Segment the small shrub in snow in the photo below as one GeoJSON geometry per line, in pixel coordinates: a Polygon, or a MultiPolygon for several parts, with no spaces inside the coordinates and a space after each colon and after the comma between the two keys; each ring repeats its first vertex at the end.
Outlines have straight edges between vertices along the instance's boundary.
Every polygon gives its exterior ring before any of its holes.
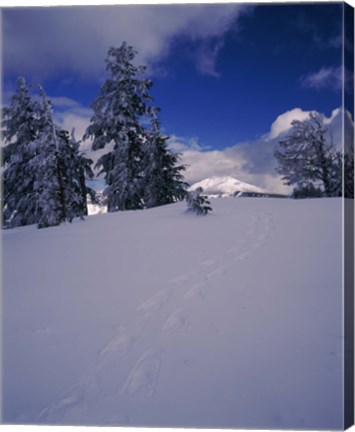
{"type": "Polygon", "coordinates": [[[195,190],[190,192],[189,192],[186,198],[187,203],[188,207],[187,211],[196,213],[198,215],[204,215],[208,214],[209,211],[212,211],[212,208],[210,206],[210,202],[208,201],[206,196],[201,195],[202,191],[204,190],[200,187],[195,190]]]}

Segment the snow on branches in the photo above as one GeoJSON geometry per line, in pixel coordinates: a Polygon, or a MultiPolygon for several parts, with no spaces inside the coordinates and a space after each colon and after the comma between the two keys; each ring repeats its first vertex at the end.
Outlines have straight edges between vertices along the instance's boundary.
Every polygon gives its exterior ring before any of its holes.
{"type": "Polygon", "coordinates": [[[101,88],[98,96],[92,105],[94,114],[84,136],[93,138],[93,151],[103,148],[109,144],[113,144],[113,149],[104,154],[97,162],[99,173],[103,174],[107,185],[104,192],[107,202],[108,211],[133,210],[152,207],[170,203],[184,198],[186,194],[186,186],[181,173],[186,167],[177,165],[179,157],[168,149],[166,142],[168,138],[161,134],[159,122],[157,117],[158,109],[149,105],[152,99],[149,93],[152,82],[144,77],[145,67],[132,65],[136,52],[125,42],[118,48],[109,48],[106,63],[109,76],[101,88]],[[144,127],[146,123],[151,123],[151,129],[144,127]]]}
{"type": "Polygon", "coordinates": [[[278,163],[277,172],[280,174],[287,185],[295,185],[295,196],[307,196],[309,191],[309,196],[339,196],[342,192],[342,156],[334,148],[331,132],[324,126],[322,118],[318,113],[311,112],[308,119],[303,121],[295,120],[291,122],[292,128],[288,136],[279,142],[279,147],[274,153],[278,163]]]}
{"type": "Polygon", "coordinates": [[[186,198],[187,204],[188,205],[187,212],[191,212],[196,214],[199,215],[207,215],[209,211],[212,211],[212,208],[210,206],[210,201],[208,201],[207,197],[200,194],[204,191],[203,190],[200,186],[196,190],[192,191],[189,192],[186,198]]]}
{"type": "Polygon", "coordinates": [[[17,90],[11,99],[9,106],[4,107],[3,112],[2,134],[5,145],[3,149],[3,168],[2,177],[4,189],[3,204],[3,223],[5,227],[13,227],[32,224],[38,224],[39,228],[54,226],[66,221],[70,221],[75,217],[82,217],[87,214],[86,198],[88,193],[94,194],[85,184],[85,176],[92,177],[93,173],[90,167],[92,162],[79,152],[79,144],[72,135],[70,140],[68,132],[58,127],[53,120],[51,101],[41,87],[39,101],[32,98],[23,77],[19,77],[17,90]]]}

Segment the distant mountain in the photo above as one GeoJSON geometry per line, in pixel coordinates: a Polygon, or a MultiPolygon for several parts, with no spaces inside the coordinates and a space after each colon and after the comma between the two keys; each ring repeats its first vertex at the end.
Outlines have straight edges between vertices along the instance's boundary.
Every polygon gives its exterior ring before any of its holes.
{"type": "Polygon", "coordinates": [[[255,196],[277,196],[273,194],[270,194],[263,189],[247,183],[239,181],[239,180],[231,176],[214,176],[203,180],[192,185],[188,190],[195,190],[200,186],[203,190],[204,194],[211,198],[226,197],[255,196]]]}

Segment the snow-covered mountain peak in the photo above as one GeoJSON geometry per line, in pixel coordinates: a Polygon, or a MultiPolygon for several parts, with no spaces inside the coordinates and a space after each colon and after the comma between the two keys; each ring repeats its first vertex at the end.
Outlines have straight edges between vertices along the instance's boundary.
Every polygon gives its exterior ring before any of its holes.
{"type": "Polygon", "coordinates": [[[211,197],[220,197],[233,196],[237,195],[241,193],[266,193],[266,191],[260,188],[241,181],[231,176],[212,176],[214,177],[207,178],[201,181],[194,184],[190,188],[190,190],[195,190],[199,187],[203,188],[203,193],[211,197]]]}

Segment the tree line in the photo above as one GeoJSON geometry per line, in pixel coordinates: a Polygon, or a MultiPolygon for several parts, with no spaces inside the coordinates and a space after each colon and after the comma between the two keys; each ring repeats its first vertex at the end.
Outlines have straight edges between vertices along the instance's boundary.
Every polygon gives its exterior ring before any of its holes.
{"type": "MultiPolygon", "coordinates": [[[[134,66],[133,62],[136,52],[125,42],[118,48],[109,48],[106,60],[106,68],[109,76],[100,89],[99,94],[92,104],[93,114],[83,139],[91,138],[93,151],[110,147],[98,160],[95,166],[106,181],[104,195],[108,212],[149,208],[171,203],[186,198],[188,184],[184,182],[183,173],[186,167],[179,163],[179,155],[169,149],[167,143],[168,137],[162,134],[159,119],[159,108],[152,105],[152,98],[149,92],[153,82],[145,77],[145,66],[134,66]]],[[[43,89],[39,85],[39,95],[33,98],[23,77],[17,79],[17,89],[10,102],[2,111],[2,137],[5,144],[2,150],[2,170],[3,192],[2,209],[3,227],[13,227],[35,224],[40,228],[58,225],[63,222],[87,215],[87,196],[95,203],[95,192],[87,186],[86,181],[93,178],[93,161],[80,151],[80,143],[75,136],[57,125],[53,118],[51,102],[43,89]]]]}
{"type": "MultiPolygon", "coordinates": [[[[167,143],[169,137],[162,133],[159,118],[159,108],[153,105],[150,90],[153,84],[146,76],[146,66],[135,66],[133,62],[137,52],[124,41],[119,48],[110,48],[105,61],[108,76],[91,106],[93,114],[82,140],[92,139],[92,151],[107,149],[94,166],[105,179],[106,186],[103,193],[108,212],[151,208],[187,199],[189,210],[199,214],[207,214],[211,209],[205,197],[200,197],[201,190],[193,194],[187,192],[188,184],[184,181],[183,172],[187,168],[179,163],[180,156],[169,149],[167,143]]],[[[38,94],[32,95],[23,77],[18,77],[16,91],[9,104],[2,109],[2,164],[1,174],[3,187],[2,212],[2,223],[4,227],[16,227],[35,223],[40,228],[54,226],[87,215],[88,196],[92,202],[96,202],[96,192],[87,185],[87,180],[94,178],[93,163],[80,149],[80,142],[75,137],[74,130],[70,133],[59,126],[54,121],[51,101],[42,87],[38,85],[38,94]]],[[[280,142],[274,153],[278,163],[277,171],[287,185],[294,185],[293,198],[338,196],[353,197],[354,187],[354,159],[353,148],[345,152],[336,150],[330,130],[325,127],[322,117],[316,113],[310,113],[309,118],[303,121],[294,120],[288,136],[280,142]]]]}

